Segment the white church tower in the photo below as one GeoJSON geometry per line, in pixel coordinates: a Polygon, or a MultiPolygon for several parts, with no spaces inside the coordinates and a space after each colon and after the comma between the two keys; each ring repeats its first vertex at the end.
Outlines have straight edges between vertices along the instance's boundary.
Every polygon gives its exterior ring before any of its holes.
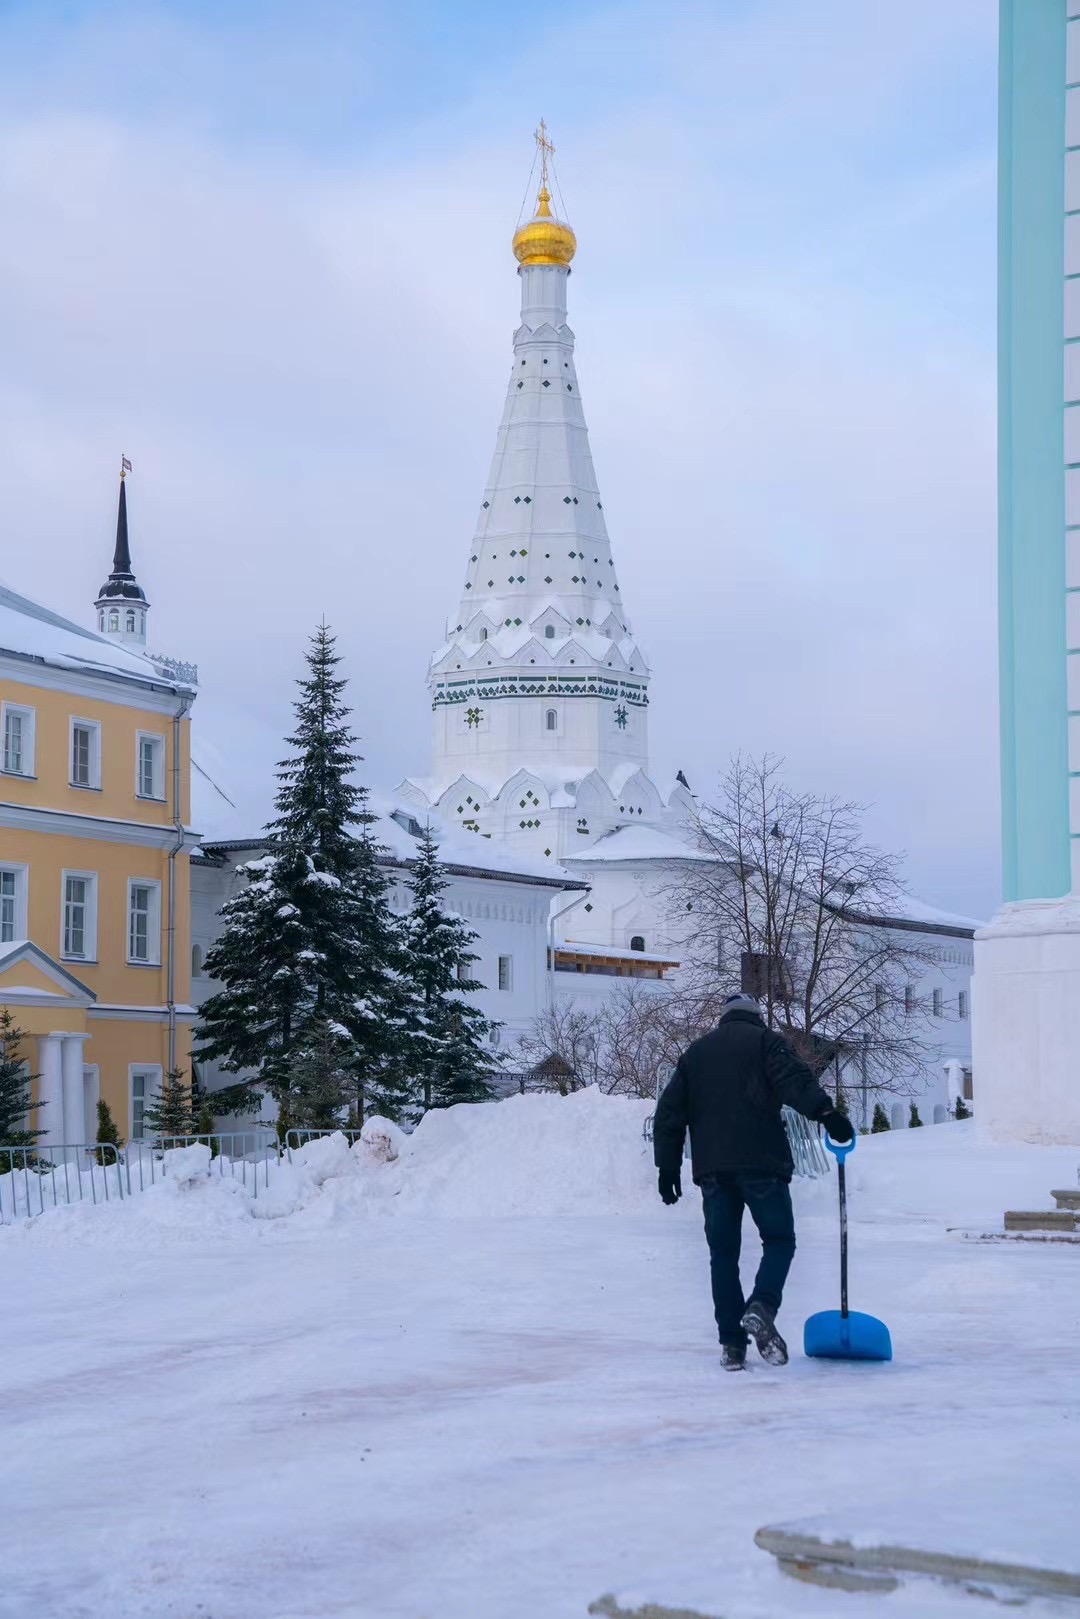
{"type": "Polygon", "coordinates": [[[141,651],[146,647],[146,622],[149,603],[133,572],[129,541],[126,496],[126,476],[131,463],[122,456],[116,532],[112,568],[95,601],[98,631],[117,644],[141,651]]]}
{"type": "Polygon", "coordinates": [[[418,805],[437,808],[446,819],[556,861],[581,852],[618,825],[676,823],[689,796],[680,785],[667,804],[648,775],[648,668],[622,598],[591,455],[567,312],[567,287],[577,243],[574,231],[552,214],[548,163],[553,150],[542,122],[537,133],[542,175],[535,215],[512,238],[521,286],[521,309],[502,419],[466,569],[460,604],[428,671],[435,727],[431,779],[410,779],[400,791],[418,805]]]}

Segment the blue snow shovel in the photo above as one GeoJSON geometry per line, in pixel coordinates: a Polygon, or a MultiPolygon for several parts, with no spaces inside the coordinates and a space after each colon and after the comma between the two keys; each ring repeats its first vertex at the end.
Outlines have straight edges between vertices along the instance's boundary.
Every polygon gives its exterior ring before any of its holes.
{"type": "Polygon", "coordinates": [[[845,1360],[890,1361],[892,1357],[892,1345],[889,1330],[883,1322],[874,1316],[848,1310],[848,1253],[845,1160],[856,1144],[855,1138],[848,1144],[835,1143],[826,1134],[825,1147],[837,1158],[838,1166],[841,1254],[841,1309],[818,1312],[806,1321],[804,1331],[804,1353],[809,1357],[845,1360]]]}

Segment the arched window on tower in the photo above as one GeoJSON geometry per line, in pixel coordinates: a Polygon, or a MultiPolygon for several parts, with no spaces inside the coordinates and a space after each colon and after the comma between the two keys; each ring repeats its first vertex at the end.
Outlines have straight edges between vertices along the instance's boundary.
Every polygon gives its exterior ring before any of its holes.
{"type": "Polygon", "coordinates": [[[105,626],[105,619],[104,610],[99,609],[98,616],[99,628],[99,632],[104,632],[105,626]]]}
{"type": "Polygon", "coordinates": [[[193,977],[201,977],[203,968],[203,949],[197,944],[192,946],[191,958],[191,972],[193,977]]]}
{"type": "Polygon", "coordinates": [[[140,633],[145,633],[145,625],[146,615],[145,610],[140,610],[139,617],[139,629],[140,633]]]}
{"type": "Polygon", "coordinates": [[[546,713],[545,723],[547,732],[556,732],[558,729],[558,712],[554,709],[548,709],[546,713]]]}
{"type": "Polygon", "coordinates": [[[637,952],[644,952],[645,948],[645,938],[641,935],[633,935],[630,940],[630,950],[637,952]]]}
{"type": "Polygon", "coordinates": [[[109,612],[109,630],[115,632],[119,630],[119,612],[114,609],[109,612]]]}
{"type": "Polygon", "coordinates": [[[555,626],[550,623],[545,628],[545,638],[550,639],[555,639],[555,626]]]}
{"type": "Polygon", "coordinates": [[[487,627],[481,627],[479,631],[479,639],[482,641],[487,641],[489,634],[487,627]]]}
{"type": "Polygon", "coordinates": [[[126,614],[126,633],[134,633],[136,626],[135,611],[129,610],[126,614]]]}

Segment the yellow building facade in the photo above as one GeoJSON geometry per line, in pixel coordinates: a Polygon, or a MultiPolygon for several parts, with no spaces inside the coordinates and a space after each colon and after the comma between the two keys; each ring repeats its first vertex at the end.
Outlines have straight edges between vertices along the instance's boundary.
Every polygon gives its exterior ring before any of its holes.
{"type": "MultiPolygon", "coordinates": [[[[32,1127],[43,1130],[42,1150],[96,1139],[98,1097],[105,1099],[125,1140],[142,1133],[142,1113],[170,1066],[189,1070],[191,1046],[190,963],[190,714],[195,687],[184,671],[148,658],[140,645],[145,635],[145,598],[99,606],[99,615],[116,615],[115,635],[96,634],[0,587],[0,999],[26,1037],[21,1053],[36,1073],[32,1127]]],[[[126,554],[126,512],[121,500],[126,554]]]]}

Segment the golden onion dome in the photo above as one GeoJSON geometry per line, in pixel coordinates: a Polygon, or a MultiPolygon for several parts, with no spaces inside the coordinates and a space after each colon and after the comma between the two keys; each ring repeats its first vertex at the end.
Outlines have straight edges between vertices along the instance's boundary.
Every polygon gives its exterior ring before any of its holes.
{"type": "Polygon", "coordinates": [[[551,197],[545,183],[539,191],[535,216],[515,232],[512,245],[515,257],[522,266],[541,265],[568,266],[576,253],[576,236],[571,227],[553,216],[550,207],[551,197]]]}

